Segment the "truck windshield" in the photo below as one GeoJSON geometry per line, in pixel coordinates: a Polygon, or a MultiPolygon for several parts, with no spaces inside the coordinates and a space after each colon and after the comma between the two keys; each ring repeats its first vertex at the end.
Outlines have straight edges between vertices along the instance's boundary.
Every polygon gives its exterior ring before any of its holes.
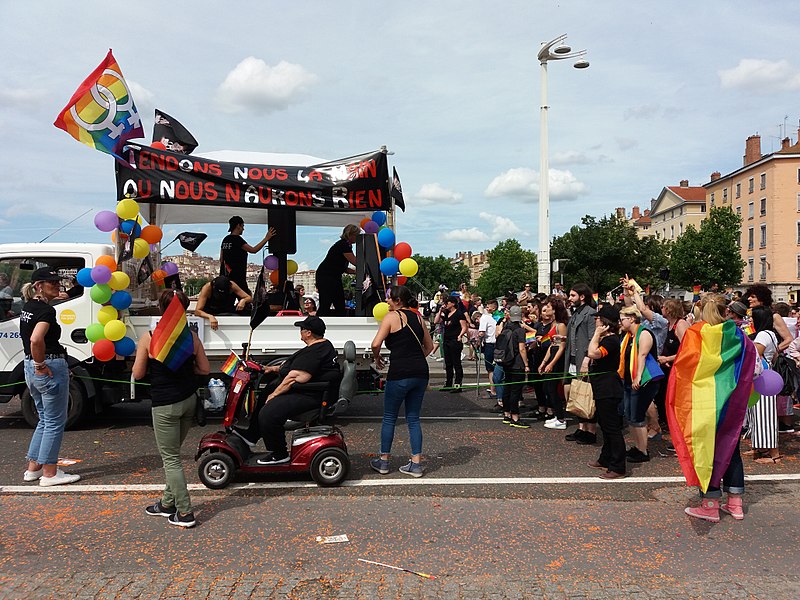
{"type": "Polygon", "coordinates": [[[82,295],[84,290],[76,281],[75,277],[78,271],[86,265],[84,259],[79,257],[49,256],[39,256],[28,258],[17,257],[0,259],[0,321],[4,321],[18,317],[23,304],[22,291],[23,286],[28,283],[34,270],[43,267],[55,268],[62,277],[61,287],[62,295],[55,303],[67,301],[82,295]]]}

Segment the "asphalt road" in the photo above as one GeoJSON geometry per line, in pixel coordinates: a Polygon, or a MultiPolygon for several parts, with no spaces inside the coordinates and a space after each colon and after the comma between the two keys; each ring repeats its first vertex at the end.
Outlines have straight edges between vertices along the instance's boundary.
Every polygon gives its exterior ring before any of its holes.
{"type": "Polygon", "coordinates": [[[198,483],[193,456],[200,435],[218,428],[218,422],[192,429],[183,449],[199,526],[183,531],[142,512],[164,482],[145,404],[115,406],[80,430],[66,432],[61,456],[79,461],[68,469],[83,475],[80,484],[47,490],[20,481],[30,431],[19,417],[18,404],[0,405],[0,449],[7,458],[0,467],[0,598],[46,597],[157,598],[289,597],[602,598],[611,597],[800,598],[797,494],[800,490],[800,438],[781,435],[783,462],[770,467],[747,461],[747,517],[742,523],[725,516],[716,526],[691,520],[682,513],[696,493],[683,485],[677,461],[665,451],[665,441],[653,444],[651,462],[633,466],[628,479],[605,483],[585,463],[596,458],[600,446],[580,446],[564,441],[564,432],[547,430],[540,424],[525,431],[502,425],[486,399],[476,399],[474,391],[457,394],[430,392],[426,397],[423,422],[426,476],[416,480],[395,471],[406,459],[409,444],[403,420],[397,430],[392,474],[380,476],[367,465],[378,449],[382,397],[362,395],[337,423],[344,430],[353,467],[345,487],[321,490],[307,477],[257,477],[216,492],[198,483]],[[359,557],[436,575],[434,580],[356,561],[359,557]],[[315,536],[347,534],[349,543],[321,545],[315,536]]]}

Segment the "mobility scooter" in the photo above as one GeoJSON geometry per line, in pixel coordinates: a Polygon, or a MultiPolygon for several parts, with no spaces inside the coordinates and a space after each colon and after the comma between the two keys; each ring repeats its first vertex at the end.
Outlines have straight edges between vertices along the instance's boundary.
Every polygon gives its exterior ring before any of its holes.
{"type": "Polygon", "coordinates": [[[353,341],[348,341],[344,348],[344,359],[340,366],[340,377],[334,381],[299,384],[294,388],[320,392],[320,408],[293,416],[284,428],[292,431],[290,457],[289,463],[266,465],[257,464],[258,459],[266,457],[266,453],[254,453],[245,441],[231,432],[231,426],[248,418],[246,414],[255,404],[255,394],[267,392],[259,387],[265,367],[252,361],[240,361],[227,395],[223,423],[225,430],[204,435],[200,441],[195,460],[199,459],[198,474],[200,481],[210,489],[222,489],[232,482],[237,472],[245,474],[275,474],[309,472],[314,481],[321,487],[338,486],[347,476],[350,464],[343,433],[337,426],[323,424],[323,419],[345,411],[354,397],[357,386],[355,368],[356,349],[353,341]]]}

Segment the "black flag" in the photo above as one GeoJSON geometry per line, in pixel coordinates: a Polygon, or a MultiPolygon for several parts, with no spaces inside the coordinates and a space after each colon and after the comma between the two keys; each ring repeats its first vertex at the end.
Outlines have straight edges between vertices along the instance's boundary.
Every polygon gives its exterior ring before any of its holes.
{"type": "Polygon", "coordinates": [[[149,255],[143,259],[137,273],[137,284],[141,285],[151,278],[153,271],[152,263],[149,255]]]}
{"type": "Polygon", "coordinates": [[[194,252],[207,237],[207,234],[201,233],[183,232],[178,235],[176,239],[178,239],[180,245],[185,249],[194,252]]]}
{"type": "Polygon", "coordinates": [[[396,206],[400,208],[404,213],[405,209],[405,205],[402,191],[402,187],[397,173],[396,168],[393,167],[393,172],[392,183],[390,191],[390,196],[394,201],[396,206]]]}
{"type": "Polygon", "coordinates": [[[262,266],[253,295],[252,310],[250,321],[250,328],[255,329],[269,316],[270,310],[270,305],[267,296],[267,289],[265,273],[266,269],[262,266]]]}
{"type": "Polygon", "coordinates": [[[167,150],[178,153],[189,154],[199,145],[194,137],[182,124],[172,117],[155,108],[155,120],[153,132],[153,142],[162,142],[167,150]]]}

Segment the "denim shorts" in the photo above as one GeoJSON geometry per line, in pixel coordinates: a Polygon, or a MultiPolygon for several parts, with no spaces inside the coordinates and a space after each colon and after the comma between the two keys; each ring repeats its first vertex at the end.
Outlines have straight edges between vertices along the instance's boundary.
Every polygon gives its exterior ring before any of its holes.
{"type": "Polygon", "coordinates": [[[631,385],[626,383],[624,388],[623,405],[623,414],[625,418],[631,426],[640,427],[645,426],[647,409],[657,394],[661,383],[660,381],[651,381],[646,386],[642,387],[638,390],[634,390],[631,385]]]}

